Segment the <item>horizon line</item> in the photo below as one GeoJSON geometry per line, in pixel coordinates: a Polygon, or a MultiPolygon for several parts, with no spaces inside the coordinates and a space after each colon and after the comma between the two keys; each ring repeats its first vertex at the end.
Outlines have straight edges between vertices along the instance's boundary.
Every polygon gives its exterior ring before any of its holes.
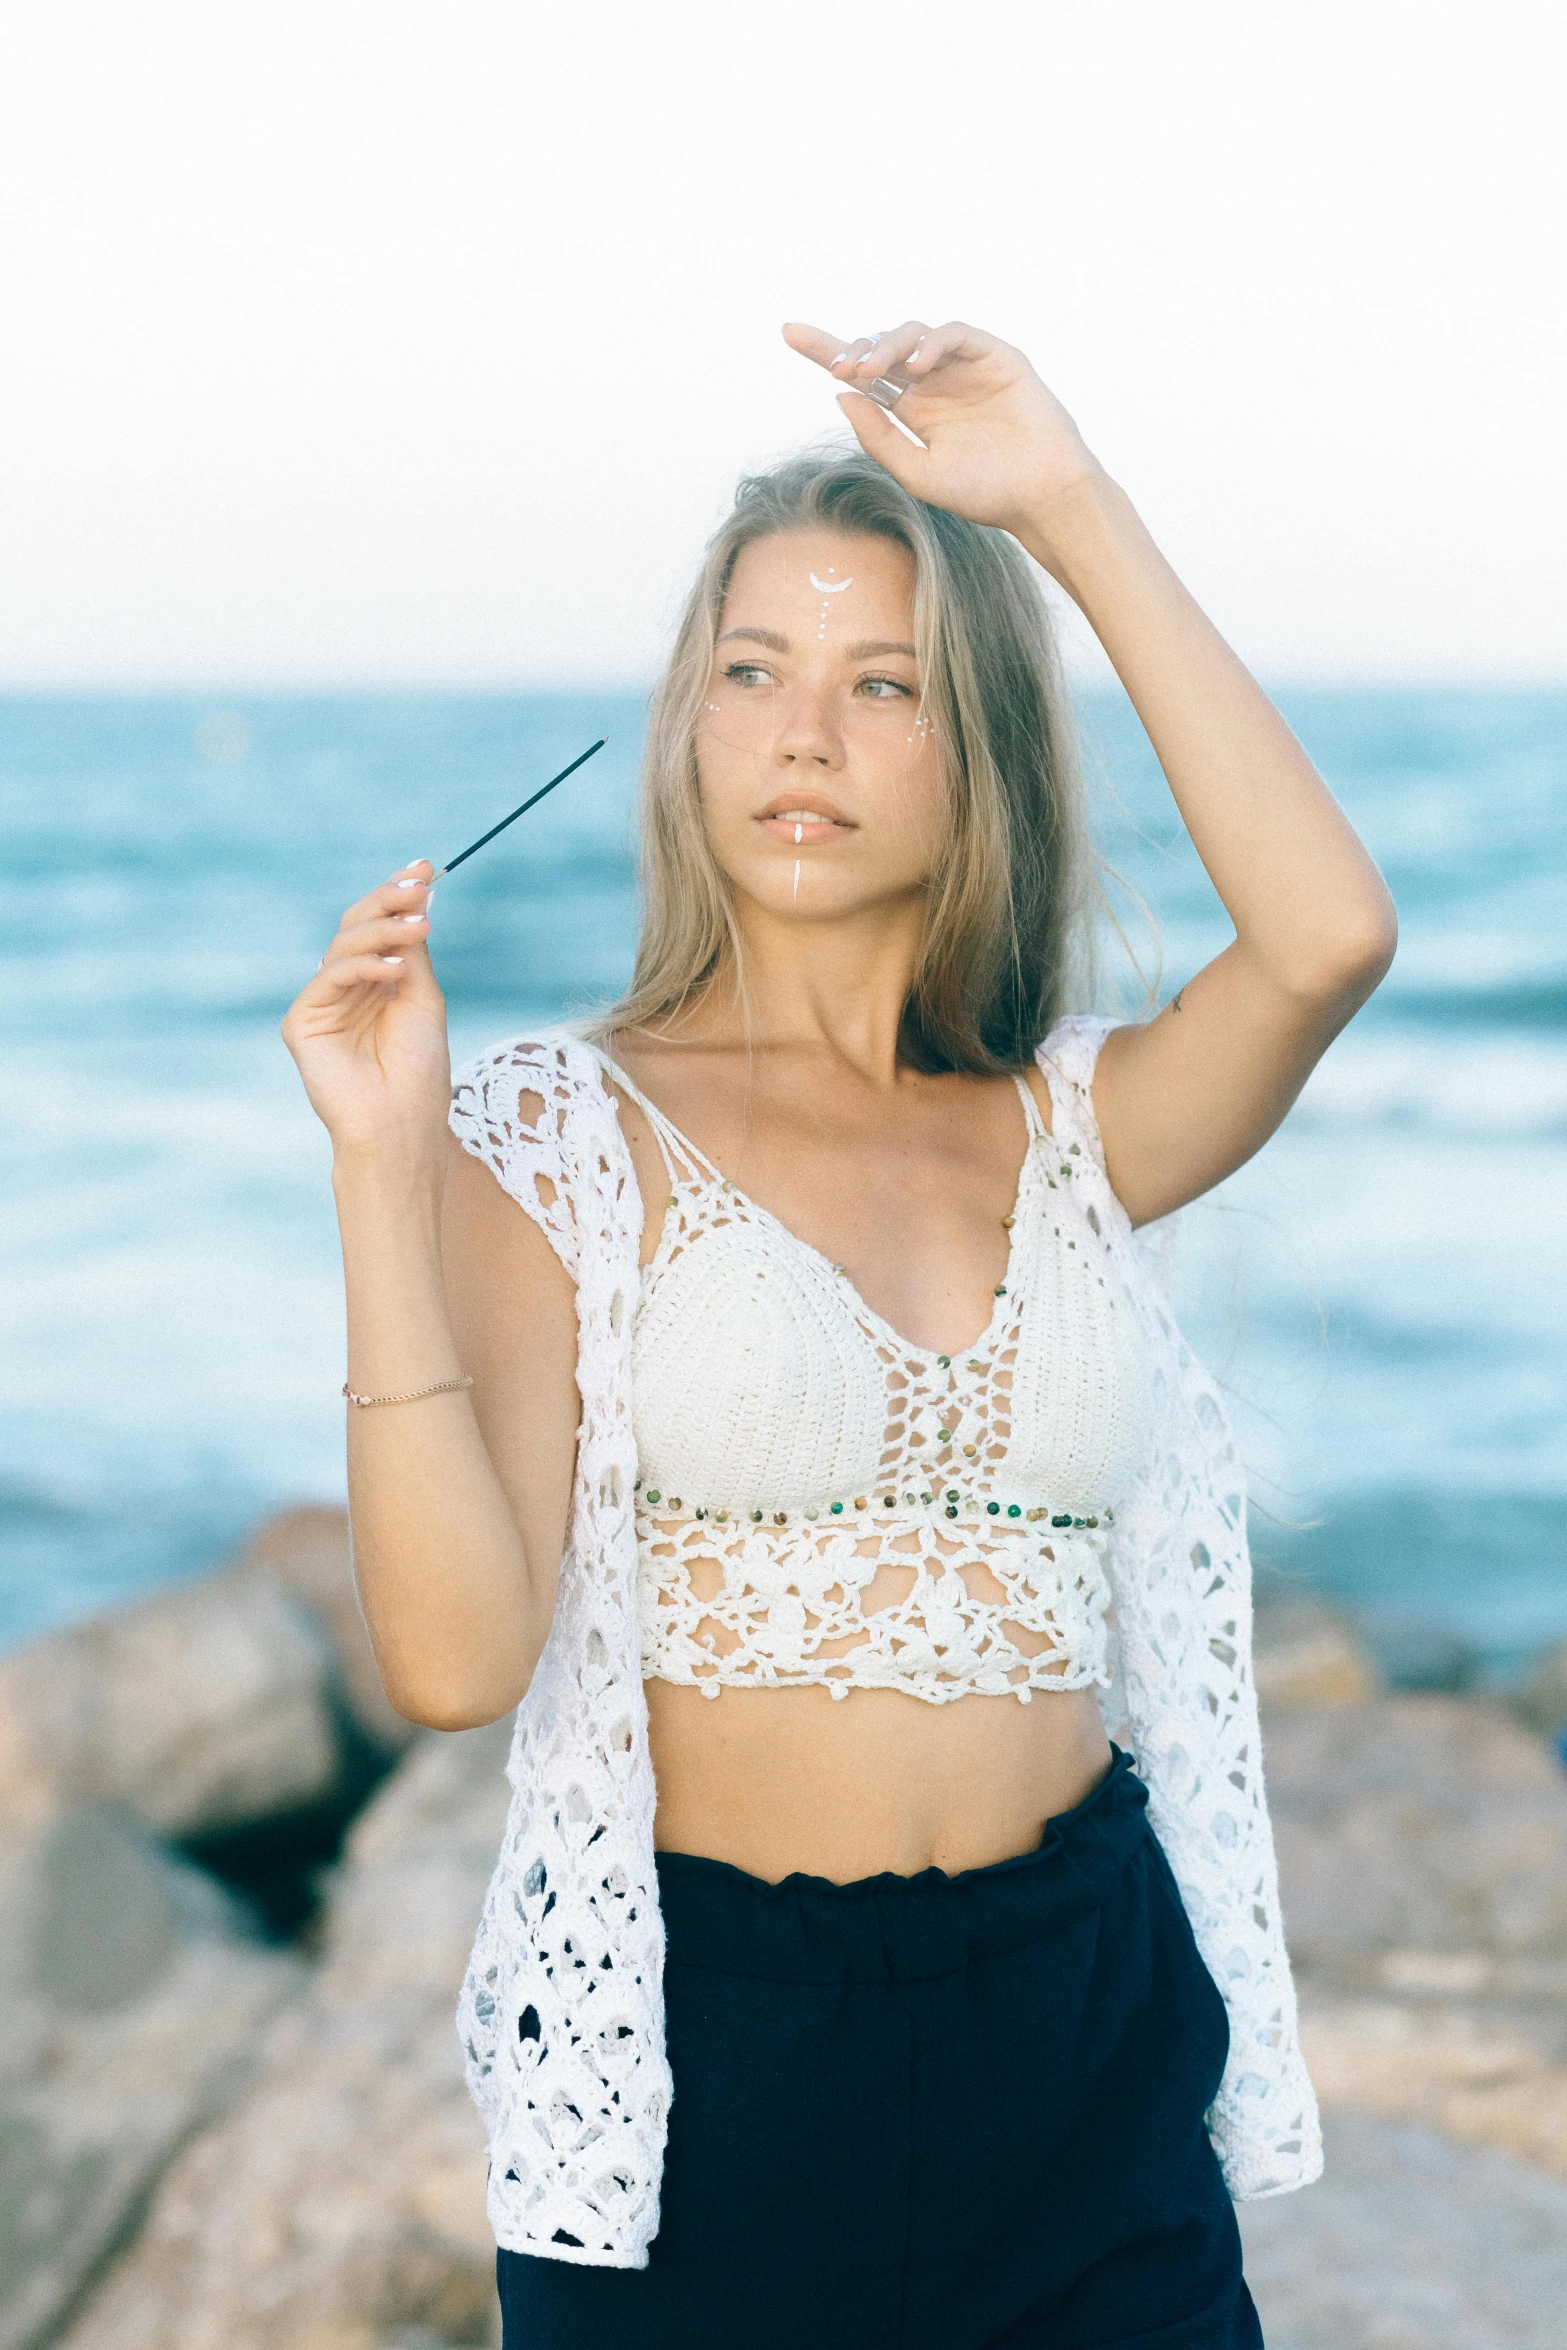
{"type": "MultiPolygon", "coordinates": [[[[345,672],[316,675],[286,672],[189,677],[152,673],[122,676],[60,675],[0,677],[0,700],[133,697],[199,700],[218,703],[245,698],[341,698],[370,695],[424,697],[650,695],[659,681],[657,672],[617,672],[556,676],[498,672],[377,674],[345,672]]],[[[1502,669],[1416,666],[1356,669],[1313,668],[1256,670],[1252,673],[1264,691],[1400,691],[1423,690],[1547,692],[1567,690],[1567,664],[1557,668],[1502,669]]],[[[1071,690],[1110,695],[1123,690],[1115,676],[1099,666],[1067,667],[1066,681],[1071,690]]]]}

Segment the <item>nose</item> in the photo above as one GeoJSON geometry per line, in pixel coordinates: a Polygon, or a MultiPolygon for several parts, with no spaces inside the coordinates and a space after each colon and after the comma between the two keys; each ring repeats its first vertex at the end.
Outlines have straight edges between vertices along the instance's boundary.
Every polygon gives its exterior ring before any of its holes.
{"type": "Polygon", "coordinates": [[[800,679],[784,694],[774,745],[774,756],[779,762],[835,770],[844,765],[844,748],[836,710],[836,699],[829,689],[800,679]]]}

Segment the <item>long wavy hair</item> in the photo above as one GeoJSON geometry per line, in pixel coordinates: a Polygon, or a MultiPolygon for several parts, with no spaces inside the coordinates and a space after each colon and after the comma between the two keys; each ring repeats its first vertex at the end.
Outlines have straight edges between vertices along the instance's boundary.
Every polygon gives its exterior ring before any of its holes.
{"type": "Polygon", "coordinates": [[[929,879],[922,942],[900,1025],[900,1059],[921,1071],[990,1074],[1024,1067],[1076,984],[1087,982],[1091,866],[1072,713],[1048,610],[1029,560],[1008,535],[915,499],[863,451],[835,446],[802,452],[771,471],[741,479],[732,511],[710,541],[652,705],[640,796],[643,923],[630,989],[593,1029],[662,1028],[713,982],[728,978],[745,1001],[745,969],[730,885],[711,850],[699,798],[695,738],[729,585],[740,550],[762,537],[815,527],[879,536],[908,549],[915,563],[915,640],[923,713],[939,747],[946,834],[929,879]]]}

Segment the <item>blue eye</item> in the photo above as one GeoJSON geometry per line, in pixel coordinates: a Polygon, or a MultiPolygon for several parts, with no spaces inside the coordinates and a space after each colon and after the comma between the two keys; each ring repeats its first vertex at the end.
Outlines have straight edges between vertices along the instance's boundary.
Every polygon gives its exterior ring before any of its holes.
{"type": "Polygon", "coordinates": [[[726,679],[744,687],[750,687],[759,682],[770,685],[772,680],[769,672],[761,664],[737,662],[726,667],[724,674],[726,679]]]}
{"type": "Polygon", "coordinates": [[[867,698],[879,699],[909,698],[912,690],[897,679],[876,676],[861,680],[861,687],[867,691],[867,698]]]}

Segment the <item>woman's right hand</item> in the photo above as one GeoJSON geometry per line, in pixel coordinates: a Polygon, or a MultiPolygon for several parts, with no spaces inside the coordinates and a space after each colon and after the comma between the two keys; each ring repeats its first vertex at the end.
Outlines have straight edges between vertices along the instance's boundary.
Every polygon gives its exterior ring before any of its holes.
{"type": "Polygon", "coordinates": [[[439,1180],[444,1161],[450,1094],[450,1065],[445,1006],[428,954],[431,861],[422,858],[348,908],[319,968],[293,1002],[281,1024],[281,1034],[301,1074],[309,1100],[331,1136],[336,1155],[388,1155],[439,1180]]]}

